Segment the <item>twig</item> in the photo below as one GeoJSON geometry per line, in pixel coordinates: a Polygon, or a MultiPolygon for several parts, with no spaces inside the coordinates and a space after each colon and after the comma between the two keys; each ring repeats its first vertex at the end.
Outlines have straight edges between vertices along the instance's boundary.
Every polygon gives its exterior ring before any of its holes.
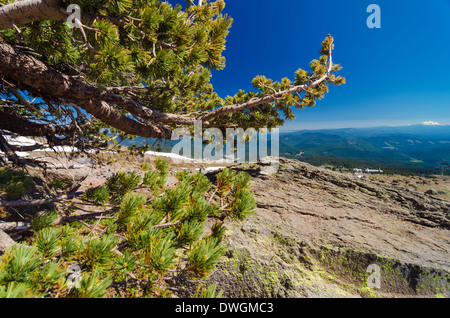
{"type": "Polygon", "coordinates": [[[159,228],[163,228],[168,227],[179,224],[181,221],[182,220],[177,220],[177,221],[170,223],[159,224],[152,227],[152,229],[159,228]]]}
{"type": "Polygon", "coordinates": [[[65,217],[61,219],[58,223],[59,224],[64,224],[86,219],[96,219],[100,217],[104,219],[109,218],[114,218],[112,217],[106,217],[103,215],[113,214],[117,212],[118,212],[119,208],[113,208],[113,209],[106,211],[99,212],[87,214],[77,215],[69,217],[65,217]]]}
{"type": "Polygon", "coordinates": [[[209,200],[208,199],[208,204],[210,204],[214,196],[217,192],[219,188],[217,187],[213,193],[212,194],[209,200]]]}
{"type": "Polygon", "coordinates": [[[92,52],[96,54],[97,54],[100,52],[94,48],[90,43],[88,40],[87,36],[84,29],[85,28],[91,29],[81,23],[81,21],[76,18],[75,19],[74,18],[75,22],[78,25],[84,39],[86,47],[92,52]]]}
{"type": "Polygon", "coordinates": [[[41,114],[39,110],[28,101],[18,92],[16,88],[11,86],[10,89],[13,94],[18,100],[19,102],[32,111],[37,112],[35,113],[41,114]]]}
{"type": "Polygon", "coordinates": [[[48,204],[76,198],[81,196],[84,192],[75,192],[77,193],[73,193],[65,195],[46,199],[34,200],[29,200],[7,201],[0,201],[0,207],[20,207],[29,206],[44,205],[48,204]]]}

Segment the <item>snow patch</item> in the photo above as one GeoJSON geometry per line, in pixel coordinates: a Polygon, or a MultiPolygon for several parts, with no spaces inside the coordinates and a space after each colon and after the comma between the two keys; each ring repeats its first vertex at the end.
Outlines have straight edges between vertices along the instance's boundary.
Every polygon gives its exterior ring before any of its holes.
{"type": "MultiPolygon", "coordinates": [[[[30,153],[26,152],[24,152],[16,151],[15,154],[19,157],[26,157],[30,156],[30,153]]],[[[4,155],[4,152],[0,151],[0,155],[4,155]]]]}
{"type": "Polygon", "coordinates": [[[16,137],[9,136],[7,135],[2,136],[5,138],[10,145],[15,146],[33,146],[37,144],[38,143],[34,140],[24,137],[20,136],[16,137]]]}
{"type": "Polygon", "coordinates": [[[195,160],[190,158],[175,154],[171,153],[167,153],[152,151],[149,151],[145,152],[145,155],[149,155],[157,157],[164,157],[173,159],[174,161],[181,160],[179,161],[190,162],[194,162],[195,160]]]}
{"type": "Polygon", "coordinates": [[[432,121],[426,121],[422,123],[422,125],[431,126],[437,126],[441,125],[440,123],[432,121]]]}

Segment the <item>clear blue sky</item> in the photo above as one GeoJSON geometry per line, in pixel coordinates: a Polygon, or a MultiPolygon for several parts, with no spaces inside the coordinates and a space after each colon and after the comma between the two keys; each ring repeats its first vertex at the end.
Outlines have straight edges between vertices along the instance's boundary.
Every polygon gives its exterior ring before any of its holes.
{"type": "Polygon", "coordinates": [[[289,0],[226,0],[225,12],[234,18],[234,22],[229,35],[225,55],[227,59],[226,68],[222,71],[213,73],[212,83],[220,96],[232,95],[239,89],[252,89],[250,82],[257,75],[265,75],[275,80],[287,77],[293,79],[294,73],[299,67],[308,68],[309,61],[317,57],[323,39],[330,33],[335,39],[334,61],[342,65],[341,75],[346,76],[347,84],[332,88],[329,94],[313,108],[309,108],[296,112],[297,117],[294,122],[287,122],[284,129],[294,130],[303,129],[415,124],[430,120],[450,125],[450,0],[432,0],[428,1],[408,0],[323,0],[319,1],[289,0]],[[368,29],[366,22],[370,14],[366,12],[368,5],[374,3],[381,7],[381,29],[368,29]]]}

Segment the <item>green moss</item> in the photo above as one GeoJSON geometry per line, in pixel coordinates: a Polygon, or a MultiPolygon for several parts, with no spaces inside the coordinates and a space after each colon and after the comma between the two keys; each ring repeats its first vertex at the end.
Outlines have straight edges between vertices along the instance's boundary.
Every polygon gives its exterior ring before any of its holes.
{"type": "Polygon", "coordinates": [[[363,296],[367,296],[371,298],[378,298],[380,297],[378,293],[372,288],[366,286],[362,286],[360,291],[363,296]]]}
{"type": "MultiPolygon", "coordinates": [[[[242,290],[242,297],[279,297],[296,295],[302,297],[313,295],[330,295],[334,297],[352,297],[357,296],[374,298],[389,295],[403,295],[416,296],[420,294],[431,296],[444,294],[448,293],[448,284],[444,284],[448,277],[444,275],[445,271],[437,271],[433,269],[428,272],[421,266],[405,263],[400,260],[368,250],[360,249],[339,248],[331,245],[321,245],[318,249],[306,244],[294,236],[285,232],[281,226],[274,225],[270,234],[246,235],[245,249],[238,249],[231,252],[223,268],[227,268],[227,277],[234,277],[235,282],[242,290]],[[374,288],[368,284],[368,279],[372,272],[368,271],[368,267],[373,264],[378,265],[380,269],[381,289],[374,288]],[[417,285],[413,278],[418,275],[417,285]],[[267,255],[261,254],[265,250],[267,255]],[[251,251],[256,251],[254,256],[251,251]]],[[[233,231],[234,235],[242,235],[241,231],[233,231]]],[[[235,224],[237,229],[242,229],[242,225],[235,224]]],[[[249,232],[244,229],[243,233],[249,232]]]]}
{"type": "Polygon", "coordinates": [[[227,253],[229,257],[224,261],[221,267],[223,272],[228,276],[233,278],[240,287],[243,297],[298,297],[299,295],[296,290],[298,289],[300,281],[302,277],[302,273],[294,267],[291,269],[282,268],[273,259],[267,262],[259,259],[255,259],[247,249],[237,249],[227,253]]]}

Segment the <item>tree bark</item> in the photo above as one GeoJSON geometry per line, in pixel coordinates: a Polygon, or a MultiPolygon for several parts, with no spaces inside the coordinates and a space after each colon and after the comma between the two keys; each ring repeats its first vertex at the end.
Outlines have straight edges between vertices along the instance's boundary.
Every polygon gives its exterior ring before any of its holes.
{"type": "Polygon", "coordinates": [[[0,30],[12,28],[14,26],[20,26],[35,21],[50,20],[61,21],[65,21],[68,16],[61,11],[62,0],[20,0],[13,3],[0,7],[0,30]]]}
{"type": "MultiPolygon", "coordinates": [[[[24,84],[37,91],[75,104],[103,122],[115,128],[130,134],[150,138],[171,138],[171,131],[167,129],[163,129],[151,123],[144,124],[122,114],[101,98],[106,97],[109,101],[121,103],[121,106],[127,106],[129,111],[134,115],[146,115],[145,111],[138,103],[124,100],[121,96],[109,93],[107,94],[95,87],[79,80],[68,76],[56,70],[32,56],[15,49],[7,43],[0,43],[0,75],[14,81],[24,84]]],[[[151,110],[148,110],[148,115],[151,116],[151,110]]]]}

